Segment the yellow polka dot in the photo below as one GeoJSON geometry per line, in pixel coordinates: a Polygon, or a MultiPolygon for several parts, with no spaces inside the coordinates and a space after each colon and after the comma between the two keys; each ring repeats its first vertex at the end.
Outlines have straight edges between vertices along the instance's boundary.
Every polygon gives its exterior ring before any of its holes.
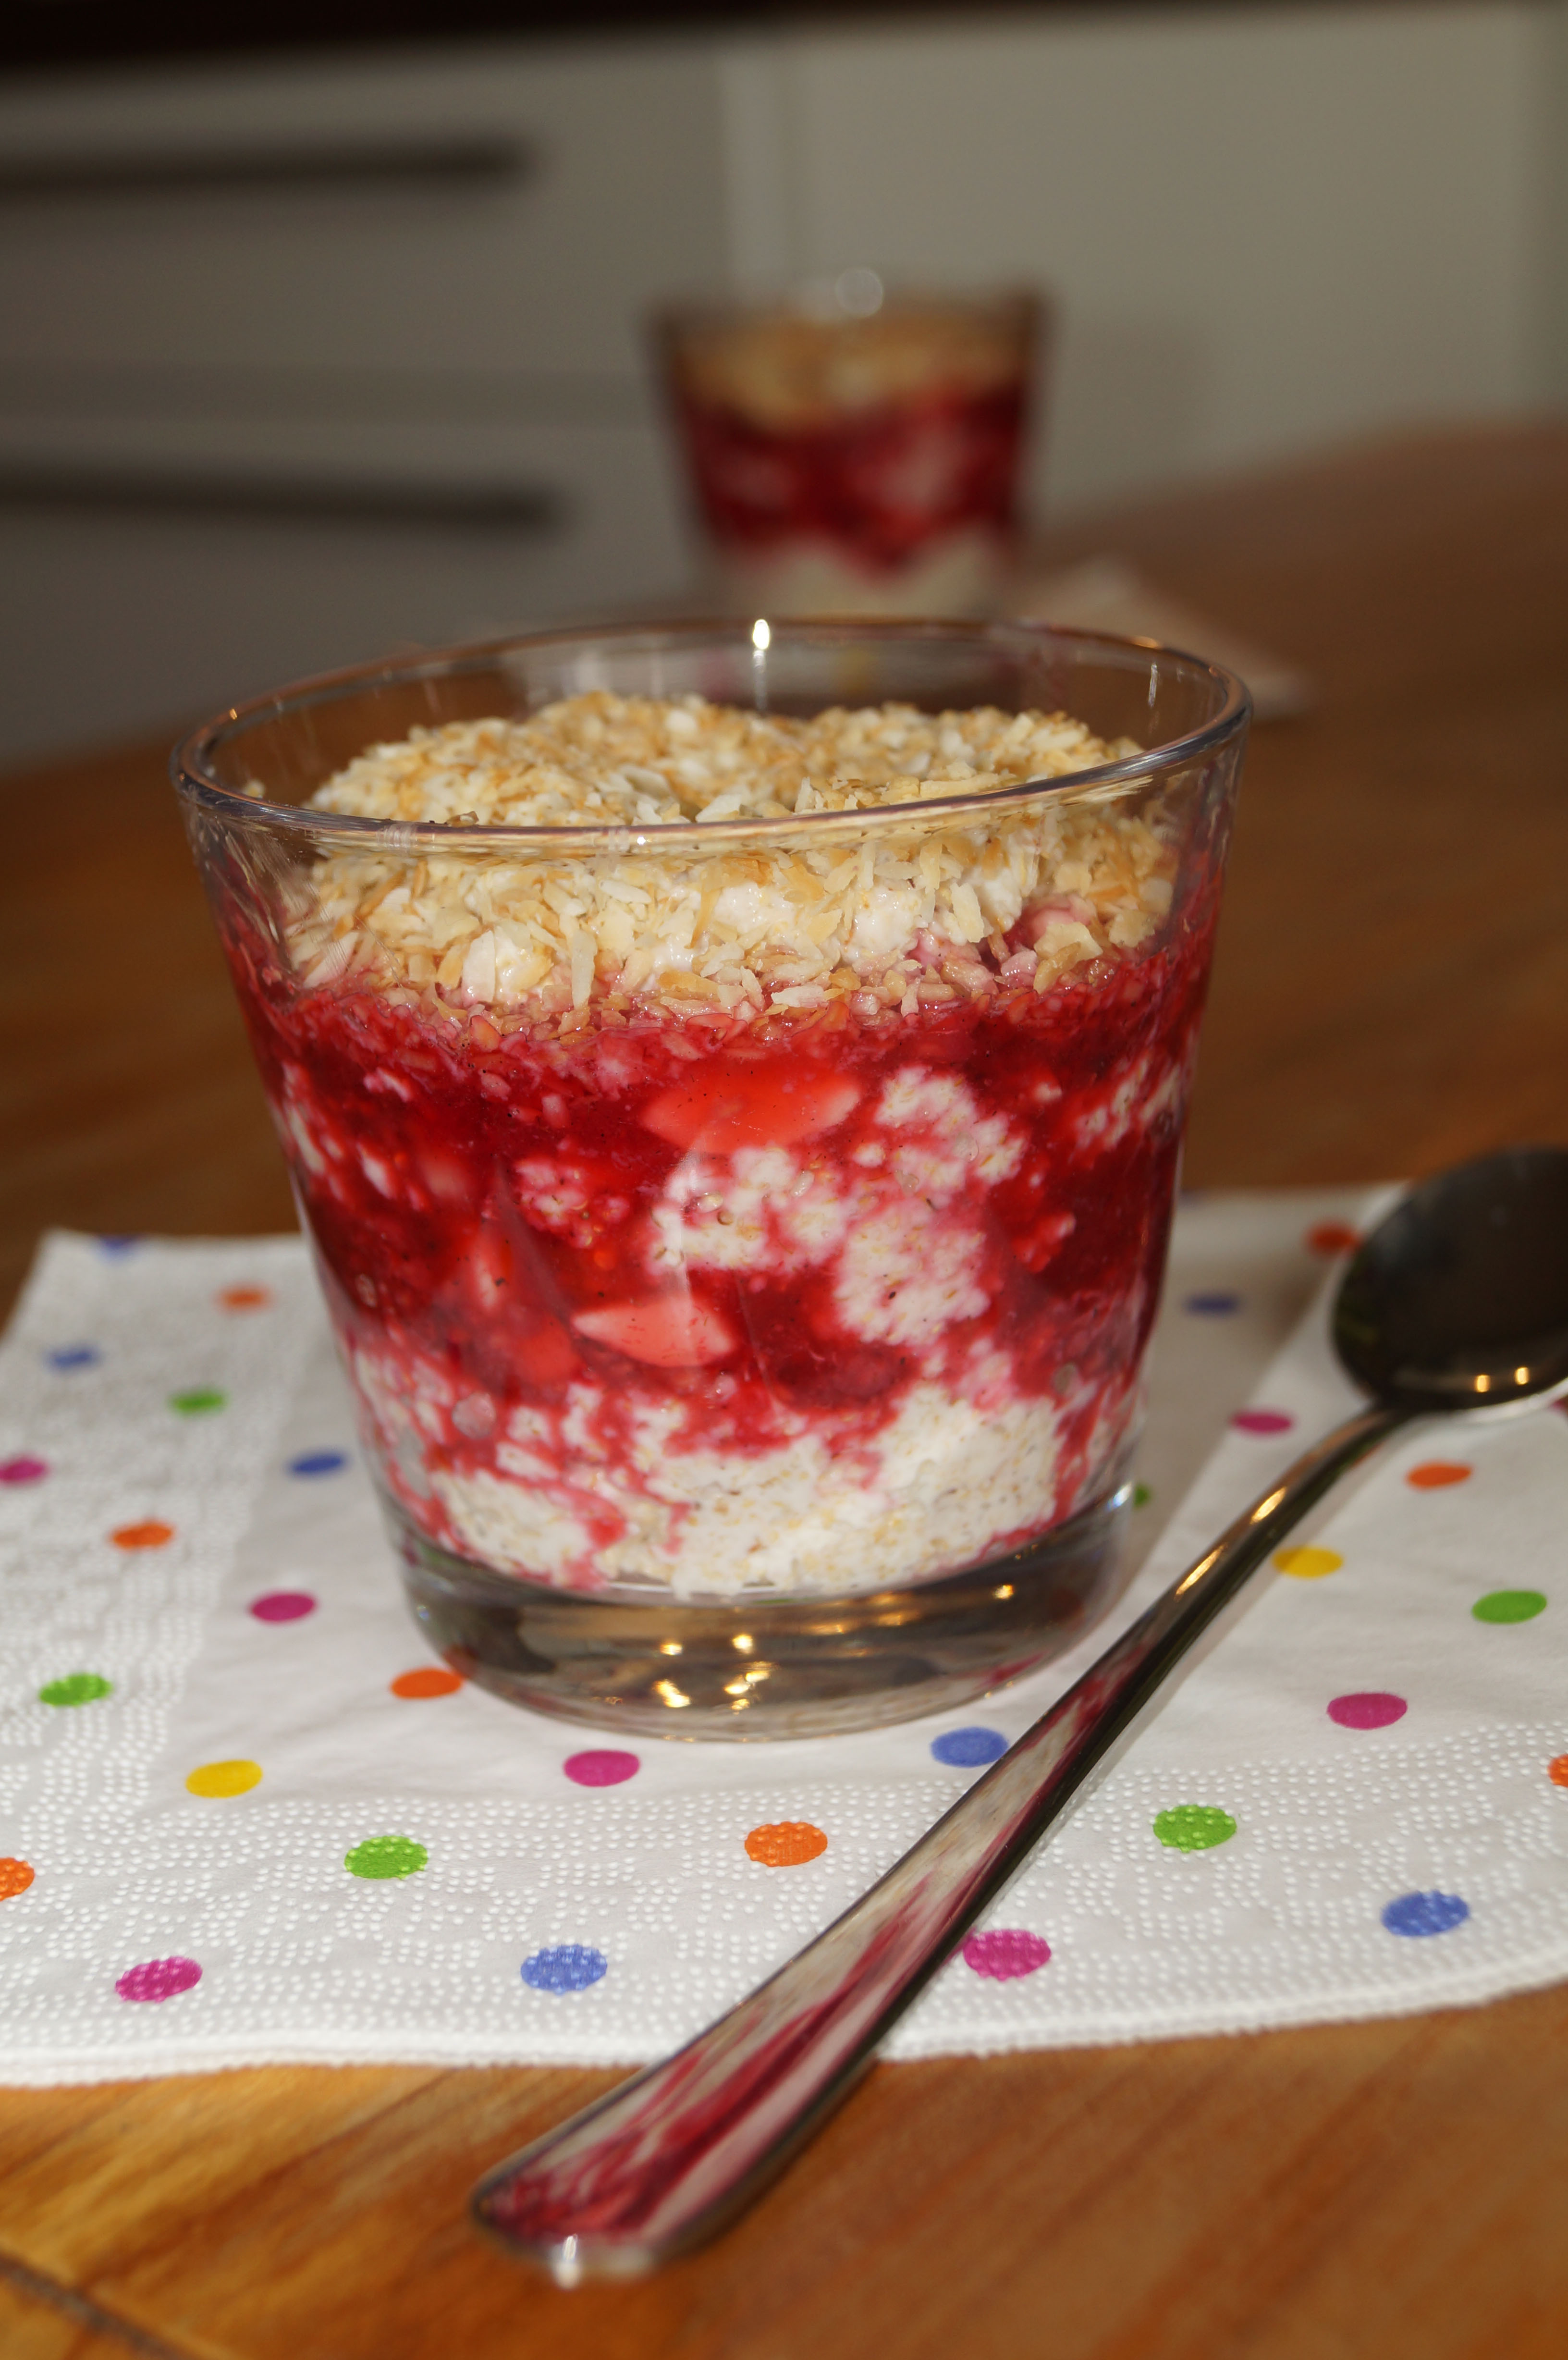
{"type": "Polygon", "coordinates": [[[1275,1553],[1271,1563],[1282,1573],[1301,1579],[1319,1579],[1341,1570],[1345,1561],[1340,1554],[1330,1549],[1310,1546],[1296,1546],[1284,1548],[1275,1553]]]}
{"type": "Polygon", "coordinates": [[[196,1796],[210,1798],[230,1797],[248,1791],[261,1781],[263,1775],[260,1765],[253,1761],[240,1759],[209,1763],[193,1769],[186,1777],[185,1784],[188,1791],[196,1796]]]}

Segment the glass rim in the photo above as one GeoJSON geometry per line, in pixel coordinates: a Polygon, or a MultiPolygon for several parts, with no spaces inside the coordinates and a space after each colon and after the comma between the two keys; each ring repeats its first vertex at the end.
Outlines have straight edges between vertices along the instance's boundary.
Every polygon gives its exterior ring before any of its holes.
{"type": "Polygon", "coordinates": [[[1244,682],[1226,667],[1151,639],[1068,628],[1029,617],[996,619],[793,617],[770,623],[769,650],[812,642],[964,641],[977,648],[1012,637],[1072,650],[1163,659],[1223,688],[1221,709],[1198,727],[1110,762],[975,793],[925,797],[920,802],[749,818],[552,825],[397,820],[332,812],[248,794],[214,775],[210,758],[258,725],[343,700],[357,693],[483,670],[500,659],[528,651],[604,647],[673,650],[710,643],[750,650],[753,626],[731,617],[656,624],[641,621],[517,633],[309,676],[213,715],[174,744],[169,766],[176,790],[216,817],[254,822],[313,840],[401,854],[502,849],[530,853],[708,848],[928,823],[973,821],[1042,797],[1083,800],[1207,757],[1239,735],[1252,713],[1252,698],[1244,682]]]}
{"type": "Polygon", "coordinates": [[[890,279],[877,272],[883,292],[876,310],[866,313],[817,307],[822,290],[834,286],[834,276],[787,276],[746,291],[699,290],[667,298],[651,307],[647,316],[656,331],[679,333],[778,319],[800,321],[829,330],[865,330],[891,316],[944,314],[964,318],[1002,319],[1018,325],[1037,323],[1053,310],[1053,297],[1046,288],[1018,279],[965,289],[942,288],[917,280],[890,279]]]}

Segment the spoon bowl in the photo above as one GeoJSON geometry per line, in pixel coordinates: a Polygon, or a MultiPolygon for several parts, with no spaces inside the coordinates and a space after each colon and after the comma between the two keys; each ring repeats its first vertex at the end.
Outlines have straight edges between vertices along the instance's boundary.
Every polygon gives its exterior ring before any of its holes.
{"type": "Polygon", "coordinates": [[[1361,1246],[1340,1285],[1333,1322],[1334,1346],[1348,1373],[1373,1397],[1413,1415],[1530,1408],[1568,1385],[1568,1151],[1527,1147],[1467,1164],[1423,1182],[1402,1198],[1361,1246]]]}

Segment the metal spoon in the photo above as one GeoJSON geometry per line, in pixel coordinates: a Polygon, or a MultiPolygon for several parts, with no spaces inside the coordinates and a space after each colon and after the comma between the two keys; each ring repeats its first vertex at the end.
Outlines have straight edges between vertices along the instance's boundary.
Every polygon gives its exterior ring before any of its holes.
{"type": "Polygon", "coordinates": [[[1359,1248],[1336,1296],[1332,1333],[1341,1362],[1373,1401],[1307,1452],[1175,1582],[873,1888],[768,1981],[672,2057],[644,2070],[496,2169],[474,2191],[476,2222],[563,2283],[638,2275],[710,2236],[748,2202],[847,2093],[887,2031],[1068,1807],[1202,1633],[1298,1521],[1347,1470],[1403,1425],[1432,1413],[1506,1415],[1568,1392],[1568,1151],[1527,1148],[1460,1167],[1414,1188],[1359,1248]]]}

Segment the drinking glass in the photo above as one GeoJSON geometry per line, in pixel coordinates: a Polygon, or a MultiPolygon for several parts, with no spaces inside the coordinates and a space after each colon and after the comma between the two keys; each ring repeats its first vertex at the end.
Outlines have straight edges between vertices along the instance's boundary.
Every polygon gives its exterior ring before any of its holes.
{"type": "Polygon", "coordinates": [[[846,271],[815,300],[670,306],[655,324],[667,395],[695,513],[727,602],[749,614],[984,615],[1002,603],[1018,563],[1046,303],[1024,290],[989,295],[887,294],[871,270],[846,271]]]}
{"type": "Polygon", "coordinates": [[[408,1599],[436,1649],[466,1677],[532,1709],[640,1734],[751,1738],[844,1730],[950,1709],[1028,1672],[1075,1640],[1117,1593],[1146,1347],[1156,1309],[1248,705],[1237,681],[1192,657],[1035,624],[777,624],[765,635],[725,624],[539,634],[310,682],[216,718],[176,749],[174,776],[275,1119],[408,1599]],[[894,702],[919,715],[1069,713],[1113,750],[1096,768],[998,787],[932,779],[908,802],[626,825],[518,826],[377,819],[311,805],[313,793],[359,755],[455,721],[509,720],[594,691],[801,716],[894,702]]]}

